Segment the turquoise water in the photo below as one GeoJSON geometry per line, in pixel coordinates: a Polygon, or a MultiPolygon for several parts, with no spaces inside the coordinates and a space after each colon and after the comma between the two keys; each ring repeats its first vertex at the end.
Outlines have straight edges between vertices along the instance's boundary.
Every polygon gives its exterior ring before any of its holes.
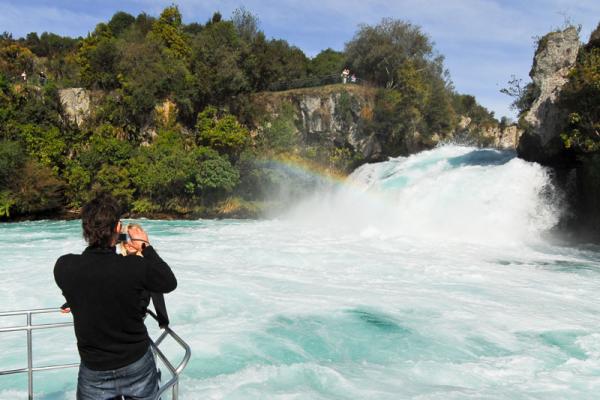
{"type": "MultiPolygon", "coordinates": [[[[191,346],[194,352],[181,384],[182,399],[594,399],[600,385],[600,252],[595,247],[568,247],[555,244],[545,232],[556,223],[560,209],[560,196],[552,192],[546,172],[541,167],[518,160],[509,153],[484,153],[464,147],[450,147],[360,168],[347,184],[304,200],[282,218],[263,221],[141,221],[162,257],[171,264],[180,282],[177,291],[166,296],[173,327],[191,346]]],[[[52,268],[58,255],[83,250],[79,222],[42,221],[0,225],[0,285],[3,295],[1,310],[59,306],[63,300],[53,281],[52,268]]],[[[70,328],[34,336],[35,364],[78,361],[70,328]]],[[[74,399],[75,370],[58,373],[40,373],[35,376],[36,399],[74,399]]],[[[0,369],[24,367],[25,335],[0,335],[0,369]]],[[[26,380],[15,377],[0,377],[0,399],[26,399],[26,380]]],[[[181,355],[171,342],[165,348],[174,359],[181,355]]]]}

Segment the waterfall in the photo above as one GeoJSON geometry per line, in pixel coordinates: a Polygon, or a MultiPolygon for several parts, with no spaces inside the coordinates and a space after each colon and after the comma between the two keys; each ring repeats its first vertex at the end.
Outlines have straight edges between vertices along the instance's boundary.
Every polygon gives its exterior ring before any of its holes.
{"type": "Polygon", "coordinates": [[[320,192],[298,205],[290,212],[289,217],[299,222],[325,225],[336,229],[353,231],[363,235],[404,236],[417,236],[441,239],[476,241],[510,241],[535,240],[544,232],[556,225],[560,216],[560,195],[552,184],[548,171],[540,165],[518,159],[513,152],[452,145],[448,145],[406,157],[392,158],[384,162],[363,165],[351,174],[345,183],[332,190],[320,192]]]}

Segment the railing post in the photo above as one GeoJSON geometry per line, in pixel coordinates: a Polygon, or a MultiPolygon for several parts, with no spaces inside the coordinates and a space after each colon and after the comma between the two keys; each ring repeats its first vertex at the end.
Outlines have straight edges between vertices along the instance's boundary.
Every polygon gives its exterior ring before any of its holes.
{"type": "MultiPolygon", "coordinates": [[[[77,367],[80,363],[56,365],[40,366],[34,368],[33,361],[33,332],[34,330],[73,326],[73,322],[62,323],[60,322],[34,325],[32,320],[34,314],[56,312],[60,309],[50,308],[45,309],[39,309],[4,312],[0,312],[0,317],[13,316],[26,316],[26,324],[20,326],[0,327],[0,333],[22,331],[26,331],[27,337],[27,367],[9,370],[4,370],[0,369],[0,376],[14,374],[27,373],[28,383],[28,399],[33,400],[34,395],[33,382],[33,373],[37,371],[55,370],[57,369],[77,367]]],[[[160,389],[157,397],[171,389],[173,397],[173,399],[178,399],[178,390],[179,376],[190,360],[191,350],[189,347],[177,334],[167,327],[157,340],[158,345],[167,336],[171,337],[184,349],[185,353],[182,360],[176,368],[170,362],[158,348],[156,344],[151,340],[151,344],[162,361],[166,366],[173,377],[160,389]]],[[[151,310],[146,311],[156,320],[156,316],[151,310]]]]}
{"type": "Polygon", "coordinates": [[[31,400],[33,399],[33,373],[32,340],[32,316],[31,312],[27,312],[27,351],[28,373],[28,399],[31,400]]]}

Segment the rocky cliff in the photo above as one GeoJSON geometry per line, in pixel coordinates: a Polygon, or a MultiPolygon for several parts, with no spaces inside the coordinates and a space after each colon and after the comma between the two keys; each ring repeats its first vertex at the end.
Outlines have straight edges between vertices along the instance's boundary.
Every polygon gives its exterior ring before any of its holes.
{"type": "Polygon", "coordinates": [[[91,104],[91,95],[88,90],[81,88],[67,88],[59,90],[59,95],[60,101],[63,107],[64,114],[69,122],[78,126],[81,127],[90,116],[91,112],[90,102],[91,104]]]}
{"type": "Polygon", "coordinates": [[[469,117],[461,116],[456,129],[452,136],[457,136],[458,138],[465,137],[471,141],[474,139],[476,145],[482,145],[486,147],[491,147],[499,149],[515,150],[524,131],[515,124],[503,126],[499,124],[491,124],[484,126],[480,126],[474,123],[469,117]]]}
{"type": "Polygon", "coordinates": [[[497,148],[502,149],[506,149],[515,150],[524,131],[517,126],[513,124],[504,127],[498,126],[486,128],[483,132],[483,136],[490,139],[491,146],[497,148]]]}
{"type": "MultiPolygon", "coordinates": [[[[324,149],[345,148],[357,154],[357,158],[365,162],[380,161],[391,155],[382,140],[382,132],[368,133],[367,125],[373,118],[376,102],[377,89],[365,86],[339,84],[277,92],[265,92],[252,94],[250,99],[253,109],[251,124],[256,128],[254,132],[255,136],[260,136],[272,121],[283,113],[286,107],[291,107],[294,130],[293,134],[301,146],[318,146],[324,149]]],[[[470,143],[506,149],[515,149],[523,131],[513,125],[502,127],[497,124],[479,125],[466,116],[462,116],[454,132],[442,133],[425,136],[417,131],[403,139],[406,155],[434,147],[441,141],[466,138],[470,143]]],[[[60,100],[63,106],[64,114],[69,122],[80,127],[94,115],[94,111],[104,94],[80,88],[67,88],[59,91],[60,100]]],[[[156,137],[156,125],[168,125],[176,116],[177,105],[168,99],[155,106],[154,115],[147,120],[154,121],[141,127],[140,134],[144,142],[156,137]]]]}
{"type": "Polygon", "coordinates": [[[527,127],[519,142],[518,155],[526,160],[538,162],[552,169],[556,184],[560,186],[565,193],[565,206],[568,211],[564,215],[561,225],[570,234],[574,233],[580,239],[600,242],[600,162],[600,153],[596,151],[589,152],[571,148],[561,137],[568,129],[569,112],[577,112],[581,110],[567,111],[561,97],[561,93],[570,77],[570,72],[580,67],[577,55],[586,48],[600,45],[600,25],[591,36],[587,45],[583,48],[579,41],[577,29],[572,27],[562,31],[550,33],[541,39],[534,57],[533,66],[530,75],[539,94],[522,118],[527,127]]]}
{"type": "MultiPolygon", "coordinates": [[[[327,147],[347,148],[357,153],[363,162],[381,161],[391,155],[384,142],[385,132],[369,133],[368,124],[372,121],[376,105],[377,89],[363,86],[339,84],[313,88],[298,89],[281,92],[265,92],[251,95],[251,104],[260,111],[256,113],[257,118],[252,123],[256,128],[255,134],[259,136],[268,126],[269,122],[280,115],[286,106],[291,107],[295,130],[294,134],[299,140],[300,144],[306,146],[317,145],[327,147]]],[[[481,126],[473,122],[467,117],[461,117],[455,131],[448,133],[436,133],[426,136],[416,131],[404,139],[404,154],[410,154],[433,147],[443,141],[455,138],[466,139],[469,143],[507,149],[515,149],[523,131],[515,125],[502,127],[497,124],[481,126]]]]}
{"type": "Polygon", "coordinates": [[[266,92],[254,94],[251,98],[253,105],[259,109],[258,118],[253,121],[259,135],[266,127],[267,121],[277,117],[281,114],[286,106],[291,106],[294,122],[295,130],[294,134],[302,145],[319,145],[333,147],[348,147],[361,154],[364,159],[369,160],[380,159],[383,153],[382,147],[375,135],[367,135],[363,128],[363,122],[372,119],[375,105],[376,89],[355,85],[331,85],[323,87],[290,90],[282,92],[266,92]]]}
{"type": "Polygon", "coordinates": [[[527,160],[548,164],[558,163],[563,154],[563,145],[560,135],[565,126],[566,116],[557,103],[561,89],[567,81],[569,71],[575,64],[580,44],[578,33],[576,27],[570,27],[564,30],[550,33],[540,39],[534,58],[530,76],[538,94],[530,108],[523,116],[527,128],[518,145],[519,156],[527,160]]]}

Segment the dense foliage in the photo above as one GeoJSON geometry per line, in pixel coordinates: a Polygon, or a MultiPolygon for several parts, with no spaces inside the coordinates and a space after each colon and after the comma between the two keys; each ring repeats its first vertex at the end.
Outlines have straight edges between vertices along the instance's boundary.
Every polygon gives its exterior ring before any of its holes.
{"type": "Polygon", "coordinates": [[[435,52],[430,38],[417,26],[405,21],[385,18],[376,26],[362,25],[352,40],[346,44],[345,52],[347,65],[360,76],[382,88],[377,97],[374,117],[368,128],[382,137],[391,154],[402,154],[408,152],[410,139],[416,137],[425,142],[434,135],[442,136],[451,134],[456,128],[460,116],[469,117],[478,127],[488,123],[497,124],[493,114],[477,103],[473,96],[463,95],[455,93],[447,71],[443,68],[443,57],[435,52]]]}
{"type": "Polygon", "coordinates": [[[579,152],[587,153],[600,151],[600,26],[592,33],[589,44],[580,49],[575,67],[571,70],[567,84],[563,87],[560,97],[561,106],[565,109],[568,115],[568,126],[562,137],[566,148],[573,148],[579,152]]]}
{"type": "MultiPolygon", "coordinates": [[[[264,159],[283,158],[317,164],[334,171],[345,171],[363,160],[345,144],[303,143],[297,132],[297,117],[291,104],[286,105],[275,115],[262,115],[249,100],[252,93],[289,87],[289,82],[319,82],[320,77],[337,77],[346,66],[360,77],[360,82],[380,88],[374,110],[362,110],[360,126],[365,135],[379,135],[388,155],[406,153],[408,137],[451,134],[461,114],[479,122],[493,121],[493,115],[477,104],[472,96],[456,95],[443,65],[443,58],[435,53],[432,42],[418,27],[407,22],[386,19],[376,26],[362,26],[342,53],[328,48],[311,59],[285,40],[268,38],[259,28],[259,19],[243,7],[235,11],[229,20],[216,13],[205,23],[184,23],[177,6],[169,6],[157,17],[117,12],[108,22],[99,24],[85,38],[69,38],[45,32],[15,39],[8,32],[0,36],[0,216],[29,215],[76,209],[98,191],[110,191],[121,200],[127,210],[136,213],[205,213],[223,206],[248,205],[248,201],[266,199],[284,177],[264,159]],[[82,87],[92,93],[92,116],[78,125],[68,118],[59,99],[58,88],[82,87]],[[251,126],[260,120],[264,129],[251,126]]],[[[351,97],[343,95],[337,113],[343,127],[349,127],[356,117],[351,97]]]]}

